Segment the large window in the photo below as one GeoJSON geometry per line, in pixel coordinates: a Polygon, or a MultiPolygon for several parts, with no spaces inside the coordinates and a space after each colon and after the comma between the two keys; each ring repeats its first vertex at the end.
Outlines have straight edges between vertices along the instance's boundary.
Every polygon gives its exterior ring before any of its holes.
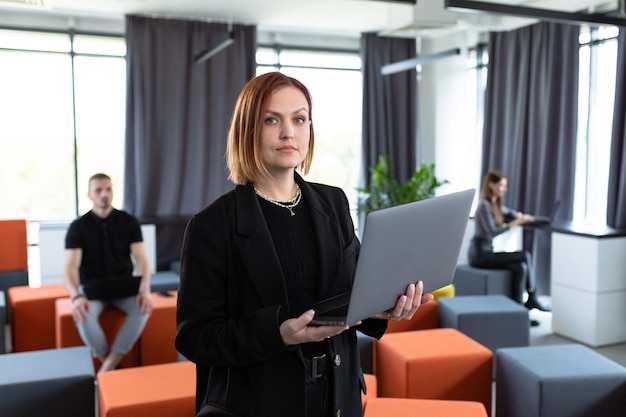
{"type": "Polygon", "coordinates": [[[579,108],[574,211],[574,219],[595,223],[606,224],[608,180],[610,159],[611,134],[615,88],[615,76],[617,52],[617,39],[618,29],[614,27],[589,28],[583,27],[580,36],[580,63],[579,108]]]}
{"type": "MultiPolygon", "coordinates": [[[[125,112],[125,42],[123,37],[81,33],[59,33],[10,30],[0,30],[0,92],[0,145],[4,151],[0,153],[0,187],[7,198],[0,199],[0,218],[25,218],[35,221],[69,220],[91,208],[87,195],[87,179],[95,172],[104,172],[112,176],[114,186],[116,207],[123,207],[124,132],[125,112]]],[[[310,88],[314,99],[314,121],[316,132],[316,150],[313,167],[307,179],[337,185],[345,190],[352,205],[356,208],[360,155],[362,90],[359,52],[352,50],[284,48],[272,47],[259,47],[257,55],[259,73],[272,70],[280,70],[301,80],[310,88]]]]}
{"type": "Polygon", "coordinates": [[[315,151],[312,168],[306,180],[338,186],[342,188],[347,195],[354,213],[356,217],[357,195],[356,189],[358,185],[361,159],[362,82],[360,57],[358,51],[345,51],[290,49],[271,47],[260,47],[257,53],[257,74],[278,70],[303,82],[311,92],[313,100],[313,122],[315,130],[315,151]]]}
{"type": "MultiPolygon", "coordinates": [[[[79,54],[75,59],[75,78],[77,155],[78,201],[78,213],[83,213],[91,209],[92,203],[87,197],[88,178],[96,172],[103,172],[111,175],[114,186],[114,202],[117,207],[123,206],[124,177],[124,151],[126,72],[125,59],[121,57],[85,56],[79,54]]],[[[124,54],[125,45],[107,45],[107,41],[115,44],[118,40],[91,38],[89,47],[93,52],[97,48],[118,46],[119,53],[124,54]]]]}
{"type": "Polygon", "coordinates": [[[0,30],[0,66],[2,73],[0,80],[0,148],[0,188],[5,198],[0,199],[0,218],[26,218],[30,220],[68,220],[91,208],[86,196],[88,176],[101,171],[113,176],[115,191],[115,204],[121,207],[123,192],[123,167],[125,71],[125,43],[123,38],[82,34],[0,30]]]}
{"type": "Polygon", "coordinates": [[[2,217],[29,218],[71,217],[74,212],[72,202],[74,195],[71,188],[64,186],[73,184],[73,170],[72,91],[69,48],[69,38],[51,34],[47,36],[9,31],[1,31],[0,36],[0,45],[6,49],[0,50],[0,66],[2,73],[0,84],[1,98],[0,105],[0,188],[4,197],[0,199],[0,213],[2,217]],[[35,48],[42,48],[47,51],[40,51],[35,48]]]}

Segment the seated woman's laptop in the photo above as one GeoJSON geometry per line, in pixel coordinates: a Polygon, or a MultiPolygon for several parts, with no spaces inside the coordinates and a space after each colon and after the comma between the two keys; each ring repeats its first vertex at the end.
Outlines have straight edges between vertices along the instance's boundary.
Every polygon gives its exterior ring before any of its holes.
{"type": "Polygon", "coordinates": [[[545,216],[535,215],[533,216],[535,220],[528,225],[533,226],[550,226],[554,220],[560,205],[560,200],[556,200],[553,205],[550,216],[545,216]]]}
{"type": "Polygon", "coordinates": [[[420,280],[424,282],[424,292],[428,293],[452,283],[464,235],[466,230],[475,189],[462,191],[372,212],[367,217],[353,287],[351,293],[345,293],[309,306],[317,312],[311,324],[322,325],[342,325],[354,323],[394,307],[399,296],[405,293],[407,286],[420,280]]]}

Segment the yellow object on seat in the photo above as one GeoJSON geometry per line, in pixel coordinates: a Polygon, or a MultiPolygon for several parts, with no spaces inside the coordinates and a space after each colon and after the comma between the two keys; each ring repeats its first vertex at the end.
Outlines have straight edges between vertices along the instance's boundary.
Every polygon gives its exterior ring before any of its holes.
{"type": "Polygon", "coordinates": [[[455,288],[453,284],[448,285],[432,292],[431,294],[433,294],[435,300],[439,299],[441,297],[454,297],[455,295],[455,288]]]}

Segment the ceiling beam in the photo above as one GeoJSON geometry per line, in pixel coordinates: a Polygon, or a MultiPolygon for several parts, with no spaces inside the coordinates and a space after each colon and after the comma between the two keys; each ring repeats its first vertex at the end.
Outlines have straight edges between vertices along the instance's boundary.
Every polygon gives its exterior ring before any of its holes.
{"type": "Polygon", "coordinates": [[[455,49],[433,54],[421,56],[385,65],[381,67],[381,75],[387,75],[392,74],[407,70],[414,69],[417,65],[421,65],[441,59],[447,57],[460,54],[460,48],[455,48],[455,49]]]}
{"type": "Polygon", "coordinates": [[[565,23],[589,24],[593,26],[605,25],[626,26],[626,18],[620,17],[613,17],[603,14],[594,14],[575,12],[566,12],[554,10],[522,6],[480,1],[460,0],[445,0],[445,8],[451,11],[480,13],[484,12],[496,14],[535,18],[540,20],[555,21],[565,23]]]}
{"type": "Polygon", "coordinates": [[[206,61],[215,55],[222,50],[234,43],[235,40],[234,33],[231,31],[213,43],[206,49],[197,54],[194,59],[194,63],[198,64],[206,61]]]}

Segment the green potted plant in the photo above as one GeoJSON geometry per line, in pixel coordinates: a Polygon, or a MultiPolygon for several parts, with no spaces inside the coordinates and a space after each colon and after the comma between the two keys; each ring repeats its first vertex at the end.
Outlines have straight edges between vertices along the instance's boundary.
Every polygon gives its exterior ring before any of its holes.
{"type": "Polygon", "coordinates": [[[434,197],[436,188],[450,181],[438,179],[435,174],[435,163],[424,163],[403,185],[394,175],[388,156],[384,154],[379,156],[378,163],[369,168],[371,175],[370,184],[368,188],[357,188],[359,195],[359,199],[358,210],[359,214],[407,203],[421,200],[427,198],[434,197]]]}

